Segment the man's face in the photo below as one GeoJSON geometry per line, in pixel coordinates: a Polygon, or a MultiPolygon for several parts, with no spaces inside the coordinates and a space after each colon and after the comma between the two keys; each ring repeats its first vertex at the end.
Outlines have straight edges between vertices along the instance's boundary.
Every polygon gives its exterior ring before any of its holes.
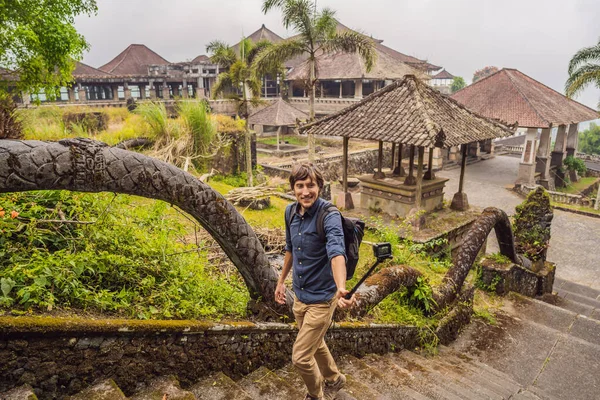
{"type": "Polygon", "coordinates": [[[311,207],[317,199],[319,194],[319,188],[316,182],[313,182],[311,178],[307,177],[306,179],[302,180],[297,180],[294,185],[294,193],[298,202],[304,210],[305,210],[311,207]]]}

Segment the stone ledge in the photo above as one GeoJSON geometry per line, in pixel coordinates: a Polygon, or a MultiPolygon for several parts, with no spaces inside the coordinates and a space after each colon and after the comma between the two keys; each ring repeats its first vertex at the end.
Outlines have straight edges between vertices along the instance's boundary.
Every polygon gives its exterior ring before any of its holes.
{"type": "Polygon", "coordinates": [[[556,267],[553,263],[546,261],[543,268],[538,272],[533,271],[512,263],[501,265],[492,262],[488,259],[481,260],[481,281],[487,286],[499,295],[503,295],[509,292],[515,292],[530,297],[535,297],[543,295],[546,293],[552,293],[556,267]]]}

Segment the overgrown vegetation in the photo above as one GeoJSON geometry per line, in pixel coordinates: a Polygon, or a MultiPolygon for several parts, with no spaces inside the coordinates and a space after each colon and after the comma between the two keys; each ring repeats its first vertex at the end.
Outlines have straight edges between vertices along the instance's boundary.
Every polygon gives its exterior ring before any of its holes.
{"type": "Polygon", "coordinates": [[[528,194],[527,198],[523,203],[516,207],[514,218],[513,230],[518,253],[525,255],[529,260],[536,261],[541,259],[549,245],[550,233],[550,225],[541,223],[546,220],[546,215],[551,211],[550,198],[547,192],[540,187],[528,194]]]}
{"type": "Polygon", "coordinates": [[[163,202],[146,200],[124,195],[100,194],[87,194],[53,191],[8,194],[0,199],[0,282],[1,288],[0,307],[17,312],[63,310],[74,309],[135,318],[234,318],[244,316],[246,303],[249,297],[241,276],[222,274],[206,260],[207,255],[202,242],[197,243],[189,238],[188,228],[174,209],[163,202]]]}
{"type": "Polygon", "coordinates": [[[573,171],[577,172],[580,176],[582,176],[586,173],[587,169],[583,160],[576,158],[572,156],[567,156],[563,162],[564,167],[565,166],[568,171],[573,171]]]}

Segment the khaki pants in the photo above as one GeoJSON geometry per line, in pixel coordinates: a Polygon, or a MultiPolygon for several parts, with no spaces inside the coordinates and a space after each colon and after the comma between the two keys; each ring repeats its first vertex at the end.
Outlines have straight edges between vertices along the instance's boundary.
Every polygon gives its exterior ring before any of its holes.
{"type": "Polygon", "coordinates": [[[296,298],[294,303],[293,310],[299,329],[298,335],[293,347],[292,361],[307,386],[308,392],[312,397],[323,397],[323,379],[332,382],[338,378],[340,373],[330,352],[324,340],[325,334],[330,325],[337,302],[335,297],[330,302],[318,304],[304,304],[296,298]]]}

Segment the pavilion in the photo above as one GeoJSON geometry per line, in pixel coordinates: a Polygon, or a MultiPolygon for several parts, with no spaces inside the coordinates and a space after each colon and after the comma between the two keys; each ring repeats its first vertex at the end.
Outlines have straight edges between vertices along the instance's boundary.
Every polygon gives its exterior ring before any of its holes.
{"type": "Polygon", "coordinates": [[[286,134],[293,133],[298,121],[304,121],[308,120],[308,114],[292,106],[284,100],[280,98],[272,104],[250,115],[248,119],[249,127],[259,134],[264,134],[276,132],[277,140],[277,151],[279,151],[280,134],[286,134]]]}
{"type": "Polygon", "coordinates": [[[343,190],[336,202],[339,207],[349,209],[354,207],[351,195],[348,191],[348,143],[350,138],[379,141],[378,171],[373,175],[363,175],[359,177],[361,184],[361,208],[377,208],[391,215],[406,216],[414,209],[424,209],[428,211],[441,207],[446,179],[436,178],[432,170],[433,149],[462,145],[463,152],[459,190],[454,197],[452,208],[463,211],[468,208],[467,195],[462,191],[467,155],[468,144],[475,142],[512,135],[513,131],[496,121],[480,116],[432,88],[414,76],[408,74],[404,79],[396,81],[355,104],[336,113],[300,127],[302,133],[343,137],[343,190]],[[393,173],[386,175],[382,170],[383,142],[392,143],[392,155],[398,149],[397,167],[392,160],[393,173]],[[402,146],[410,146],[409,174],[402,174],[402,146]],[[426,147],[429,155],[428,171],[423,175],[424,155],[426,147]],[[414,153],[418,154],[417,172],[415,178],[414,167],[414,153]]]}
{"type": "Polygon", "coordinates": [[[515,69],[505,68],[455,93],[451,97],[468,108],[484,116],[526,128],[526,132],[520,166],[516,184],[532,186],[536,184],[536,175],[539,176],[539,183],[547,189],[551,189],[565,181],[560,168],[565,157],[576,153],[578,141],[578,123],[599,118],[598,112],[569,98],[515,69]],[[554,126],[558,128],[554,148],[551,149],[551,130],[554,126]],[[542,130],[538,140],[538,129],[542,130]]]}

